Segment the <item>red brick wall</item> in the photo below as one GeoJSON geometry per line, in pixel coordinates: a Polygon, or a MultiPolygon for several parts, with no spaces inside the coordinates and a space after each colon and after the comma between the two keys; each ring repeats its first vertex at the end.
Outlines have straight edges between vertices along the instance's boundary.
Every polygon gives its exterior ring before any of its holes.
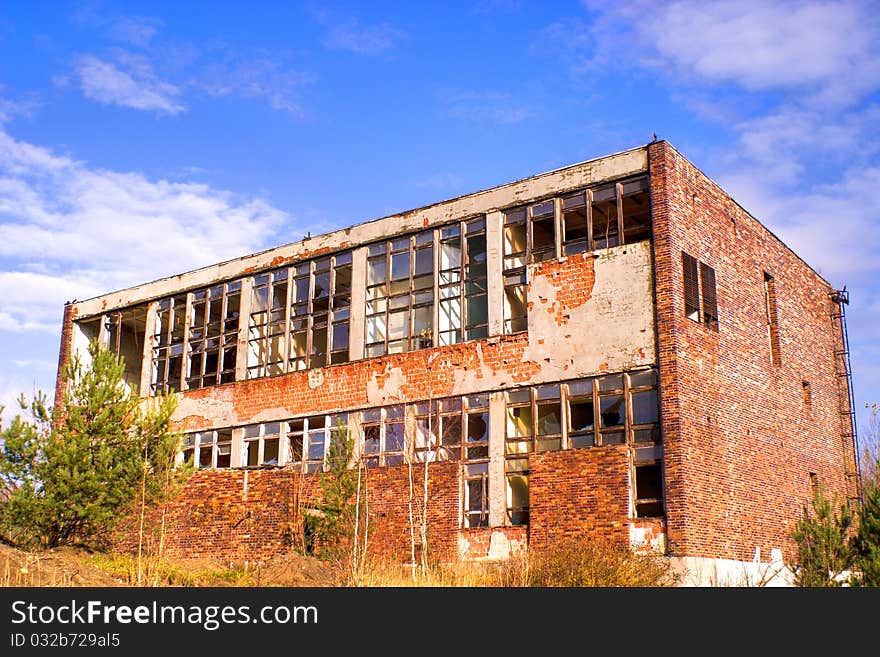
{"type": "Polygon", "coordinates": [[[60,402],[63,396],[66,384],[66,381],[63,376],[63,371],[70,361],[71,356],[74,326],[73,321],[76,316],[76,311],[75,306],[71,303],[67,303],[64,308],[62,324],[62,330],[60,342],[55,394],[54,399],[60,402]]]}
{"type": "Polygon", "coordinates": [[[837,337],[831,318],[830,286],[712,182],[664,141],[649,146],[654,232],[657,325],[665,457],[665,475],[668,536],[672,553],[681,555],[751,559],[757,546],[765,556],[774,547],[791,548],[789,536],[803,503],[811,497],[809,473],[814,472],[830,494],[845,495],[844,462],[848,455],[842,447],[839,392],[832,359],[837,337]],[[718,332],[685,318],[681,258],[683,250],[716,270],[720,322],[718,332]],[[771,365],[763,297],[764,270],[776,278],[781,365],[771,365]],[[801,383],[805,380],[811,383],[812,405],[804,405],[801,383]]]}
{"type": "MultiPolygon", "coordinates": [[[[202,470],[193,473],[181,491],[166,507],[165,554],[180,558],[210,558],[238,562],[263,560],[290,549],[289,533],[292,523],[302,522],[296,504],[307,507],[315,505],[320,498],[318,475],[302,475],[288,468],[253,470],[234,469],[202,470]]],[[[409,479],[407,466],[366,469],[364,483],[370,521],[369,553],[404,560],[410,555],[409,513],[409,479]]],[[[458,522],[459,488],[457,463],[443,462],[429,466],[428,538],[429,552],[435,558],[446,558],[455,553],[458,522]]],[[[137,550],[137,518],[128,518],[115,543],[118,548],[130,551],[137,550]]],[[[148,517],[145,548],[150,552],[155,549],[161,516],[157,510],[148,517]]],[[[417,510],[421,507],[423,468],[413,467],[413,484],[417,510]]]]}
{"type": "Polygon", "coordinates": [[[290,416],[376,406],[384,404],[461,394],[455,390],[456,383],[469,372],[475,372],[477,379],[482,377],[481,366],[486,366],[493,373],[504,372],[503,380],[489,387],[493,388],[525,382],[540,369],[540,364],[522,359],[529,337],[521,335],[501,337],[491,344],[484,340],[393,355],[275,377],[253,379],[223,386],[187,391],[181,394],[189,399],[210,399],[223,395],[226,388],[232,401],[233,412],[224,423],[197,416],[182,417],[181,430],[195,430],[249,423],[267,409],[281,409],[290,416]],[[367,392],[373,381],[380,394],[388,387],[386,402],[371,402],[367,392]],[[397,368],[406,381],[396,390],[388,380],[397,368]],[[312,388],[309,384],[309,376],[322,376],[322,380],[312,388]]]}
{"type": "Polygon", "coordinates": [[[622,544],[629,544],[629,481],[627,448],[623,446],[607,446],[531,454],[529,458],[530,517],[529,536],[529,548],[543,549],[562,539],[583,536],[601,537],[622,544]]]}
{"type": "MultiPolygon", "coordinates": [[[[367,497],[371,522],[369,553],[384,554],[403,560],[410,560],[409,491],[409,468],[405,465],[366,469],[367,497]]],[[[432,559],[448,560],[457,553],[457,532],[460,525],[460,488],[458,483],[459,463],[446,461],[429,465],[428,526],[429,553],[432,559]]],[[[419,518],[423,497],[423,464],[413,464],[413,488],[415,517],[419,518]]],[[[419,525],[416,519],[416,543],[419,541],[419,525]]]]}
{"type": "MultiPolygon", "coordinates": [[[[166,507],[166,527],[165,552],[168,556],[182,558],[211,558],[238,562],[263,560],[290,548],[289,523],[300,521],[296,513],[296,499],[307,505],[314,504],[319,493],[316,476],[299,474],[289,469],[269,469],[263,470],[197,470],[187,481],[182,490],[166,507]]],[[[116,544],[121,550],[135,550],[138,542],[136,519],[127,519],[125,527],[116,544]]],[[[147,542],[146,547],[149,553],[156,548],[161,513],[153,512],[148,520],[147,542]]]]}

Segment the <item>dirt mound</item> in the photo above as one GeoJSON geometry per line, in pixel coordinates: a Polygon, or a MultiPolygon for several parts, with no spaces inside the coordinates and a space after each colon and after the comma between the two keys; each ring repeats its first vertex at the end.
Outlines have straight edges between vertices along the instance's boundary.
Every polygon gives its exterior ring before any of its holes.
{"type": "Polygon", "coordinates": [[[87,563],[90,553],[85,550],[74,548],[59,548],[42,552],[26,552],[0,542],[0,586],[122,586],[123,582],[105,571],[87,563]]]}

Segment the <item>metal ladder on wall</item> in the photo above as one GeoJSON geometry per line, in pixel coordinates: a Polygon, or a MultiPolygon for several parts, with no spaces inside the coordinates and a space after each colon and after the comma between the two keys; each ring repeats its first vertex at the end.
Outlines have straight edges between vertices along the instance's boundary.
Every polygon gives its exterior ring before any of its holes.
{"type": "Polygon", "coordinates": [[[861,502],[860,470],[856,416],[849,343],[845,308],[849,303],[849,293],[845,288],[831,292],[830,296],[836,310],[831,315],[833,321],[837,322],[840,330],[840,345],[834,351],[835,370],[840,394],[837,399],[846,404],[839,409],[842,423],[842,439],[845,458],[845,474],[848,498],[861,502]]]}

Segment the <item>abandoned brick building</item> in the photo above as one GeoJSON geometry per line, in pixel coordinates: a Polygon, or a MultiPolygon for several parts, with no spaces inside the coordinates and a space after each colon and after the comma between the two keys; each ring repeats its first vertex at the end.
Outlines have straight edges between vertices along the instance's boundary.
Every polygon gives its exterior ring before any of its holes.
{"type": "Polygon", "coordinates": [[[447,558],[505,557],[514,547],[544,547],[563,537],[587,534],[662,551],[696,571],[714,572],[790,553],[793,524],[817,485],[844,497],[858,495],[843,305],[848,300],[664,140],[644,146],[66,306],[60,353],[61,365],[96,338],[125,358],[127,379],[143,397],[172,391],[179,399],[174,421],[186,437],[185,454],[198,468],[174,502],[167,547],[181,556],[259,559],[285,549],[284,527],[304,498],[314,498],[333,429],[343,426],[354,436],[364,470],[374,541],[393,543],[407,534],[408,465],[428,461],[430,550],[447,558]]]}

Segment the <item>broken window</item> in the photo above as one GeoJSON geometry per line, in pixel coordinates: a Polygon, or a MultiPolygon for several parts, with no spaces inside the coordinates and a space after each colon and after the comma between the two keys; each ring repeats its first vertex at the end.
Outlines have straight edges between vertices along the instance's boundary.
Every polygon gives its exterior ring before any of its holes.
{"type": "Polygon", "coordinates": [[[503,265],[504,295],[503,318],[505,335],[527,330],[526,284],[527,280],[526,265],[527,261],[526,212],[525,207],[504,212],[504,254],[503,265]]]}
{"type": "Polygon", "coordinates": [[[811,385],[808,381],[804,380],[802,383],[802,391],[803,401],[806,406],[810,406],[812,401],[811,389],[811,385]]]}
{"type": "Polygon", "coordinates": [[[183,463],[192,465],[195,467],[199,467],[195,459],[196,441],[197,434],[193,433],[189,433],[184,435],[184,443],[181,460],[183,463]]]}
{"type": "Polygon", "coordinates": [[[489,527],[489,487],[488,462],[479,464],[465,464],[463,481],[465,506],[464,507],[464,526],[468,528],[489,527]]]}
{"type": "Polygon", "coordinates": [[[643,518],[663,517],[663,495],[661,465],[658,461],[653,463],[635,463],[635,505],[636,517],[643,518]]]}
{"type": "Polygon", "coordinates": [[[599,395],[600,445],[622,444],[626,442],[625,426],[626,422],[626,413],[623,375],[618,374],[601,377],[598,381],[599,395]]]}
{"type": "Polygon", "coordinates": [[[322,415],[289,420],[282,425],[286,432],[287,455],[285,462],[293,465],[296,469],[308,473],[321,472],[332,440],[347,437],[347,414],[322,415]]]}
{"type": "Polygon", "coordinates": [[[562,423],[560,389],[558,384],[540,386],[535,389],[536,423],[536,433],[535,452],[560,450],[562,447],[562,423]]]}
{"type": "Polygon", "coordinates": [[[232,428],[190,433],[185,435],[182,456],[183,462],[191,462],[196,469],[219,468],[229,468],[231,464],[232,428]]]}
{"type": "Polygon", "coordinates": [[[465,438],[463,446],[463,484],[465,488],[464,503],[464,527],[487,527],[489,523],[489,424],[488,395],[470,395],[464,399],[464,427],[463,434],[465,438]]]}
{"type": "Polygon", "coordinates": [[[572,447],[589,447],[595,445],[595,420],[593,396],[593,380],[586,380],[568,383],[568,414],[570,443],[572,447]]]}
{"type": "Polygon", "coordinates": [[[716,330],[718,329],[718,314],[715,270],[686,253],[682,251],[683,282],[686,317],[716,330]]]}
{"type": "Polygon", "coordinates": [[[276,375],[284,372],[285,350],[286,312],[288,293],[288,273],[287,268],[255,276],[253,282],[248,335],[248,378],[276,375]]]}
{"type": "Polygon", "coordinates": [[[619,245],[619,221],[616,185],[608,185],[592,191],[591,215],[592,219],[592,228],[593,250],[602,249],[619,245]]]}
{"type": "Polygon", "coordinates": [[[349,361],[349,324],[351,309],[352,259],[351,252],[337,255],[333,258],[334,271],[333,276],[333,287],[331,305],[331,335],[329,343],[331,364],[343,363],[349,361]]]}
{"type": "Polygon", "coordinates": [[[564,256],[590,251],[588,224],[588,209],[589,205],[588,192],[580,192],[563,197],[562,202],[563,250],[564,256]]]}
{"type": "Polygon", "coordinates": [[[648,178],[644,177],[621,184],[620,190],[624,237],[624,242],[628,243],[651,238],[652,227],[648,178]]]}
{"type": "Polygon", "coordinates": [[[296,264],[254,277],[251,313],[249,325],[248,378],[267,376],[346,362],[349,358],[349,326],[351,307],[351,252],[346,252],[296,264]]]}
{"type": "Polygon", "coordinates": [[[165,394],[180,391],[182,387],[183,360],[185,341],[185,324],[187,299],[185,294],[160,300],[157,305],[153,342],[152,363],[152,379],[151,390],[152,394],[165,394]]]}
{"type": "Polygon", "coordinates": [[[780,345],[777,310],[776,291],[775,278],[767,272],[764,272],[764,302],[768,341],[770,354],[771,364],[777,366],[781,363],[780,345]]]}
{"type": "Polygon", "coordinates": [[[191,389],[231,382],[235,380],[235,374],[240,303],[240,280],[197,291],[192,294],[189,316],[190,322],[188,341],[188,367],[186,380],[187,388],[191,389]]]}
{"type": "Polygon", "coordinates": [[[555,233],[555,204],[552,199],[529,207],[529,223],[531,230],[531,262],[539,262],[556,258],[555,233]]]}
{"type": "Polygon", "coordinates": [[[304,451],[305,472],[317,472],[321,470],[326,457],[327,449],[329,445],[328,434],[331,427],[327,426],[330,420],[329,416],[314,416],[305,419],[306,429],[304,436],[304,451]]]}
{"type": "Polygon", "coordinates": [[[370,409],[363,412],[362,421],[363,441],[362,454],[366,467],[375,467],[385,465],[398,465],[405,462],[406,443],[405,430],[405,408],[403,404],[376,409],[370,409]]]}
{"type": "Polygon", "coordinates": [[[104,345],[115,355],[118,361],[124,363],[123,379],[127,385],[133,389],[136,394],[140,394],[141,376],[143,365],[147,310],[147,306],[139,306],[109,313],[103,316],[103,329],[104,345]]]}
{"type": "Polygon", "coordinates": [[[281,465],[279,461],[281,433],[281,422],[269,422],[260,424],[245,426],[243,430],[241,464],[250,467],[273,466],[281,465]]]}
{"type": "Polygon", "coordinates": [[[505,471],[507,491],[507,507],[508,521],[512,524],[528,524],[528,486],[529,464],[528,454],[533,450],[534,428],[531,393],[529,389],[508,391],[507,418],[505,436],[505,471]]]}
{"type": "Polygon", "coordinates": [[[436,344],[441,346],[488,336],[486,240],[484,218],[427,231],[369,246],[367,277],[366,356],[371,357],[432,347],[436,344]]]}
{"type": "Polygon", "coordinates": [[[465,340],[471,340],[483,338],[488,336],[488,288],[486,225],[484,218],[465,223],[466,237],[466,254],[464,276],[465,282],[464,295],[465,317],[465,340]]]}

